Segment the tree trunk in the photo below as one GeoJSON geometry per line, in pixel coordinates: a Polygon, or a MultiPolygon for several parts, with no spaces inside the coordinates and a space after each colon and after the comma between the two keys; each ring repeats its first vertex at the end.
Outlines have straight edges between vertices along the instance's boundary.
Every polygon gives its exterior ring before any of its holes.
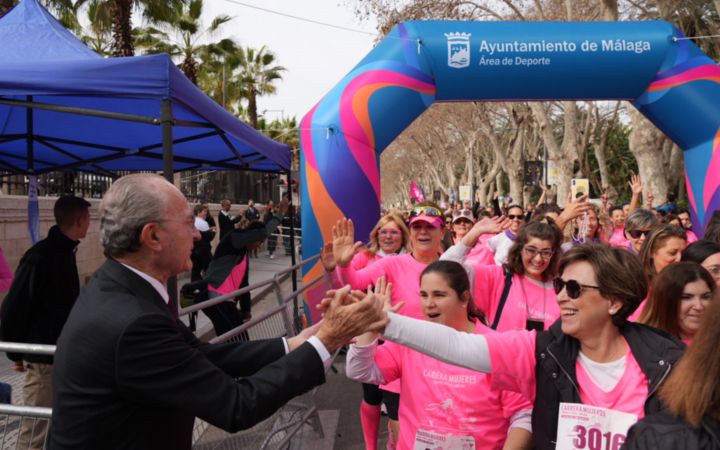
{"type": "Polygon", "coordinates": [[[132,36],[132,16],[133,0],[114,0],[111,9],[113,20],[113,56],[118,57],[134,56],[134,46],[132,36]]]}
{"type": "Polygon", "coordinates": [[[180,67],[181,70],[185,75],[193,84],[197,85],[197,63],[191,55],[187,55],[184,59],[180,67]]]}
{"type": "Polygon", "coordinates": [[[639,175],[643,183],[645,195],[649,188],[659,205],[663,202],[668,190],[666,171],[662,156],[662,146],[666,136],[638,111],[633,108],[630,112],[632,127],[629,137],[629,148],[637,160],[639,175]]]}
{"type": "Polygon", "coordinates": [[[257,108],[257,94],[255,88],[252,84],[248,86],[248,112],[251,126],[257,130],[258,125],[257,108]]]}
{"type": "Polygon", "coordinates": [[[574,119],[566,117],[576,112],[576,106],[574,102],[563,102],[570,105],[566,105],[565,112],[565,132],[571,135],[566,134],[561,147],[554,135],[547,113],[542,103],[534,102],[528,103],[540,128],[540,133],[548,151],[548,155],[549,159],[554,161],[555,165],[558,170],[559,178],[556,190],[557,202],[561,207],[564,204],[570,192],[570,181],[573,176],[573,163],[577,156],[577,151],[573,154],[565,154],[574,147],[570,145],[570,138],[576,136],[577,129],[571,131],[570,127],[574,119]]]}

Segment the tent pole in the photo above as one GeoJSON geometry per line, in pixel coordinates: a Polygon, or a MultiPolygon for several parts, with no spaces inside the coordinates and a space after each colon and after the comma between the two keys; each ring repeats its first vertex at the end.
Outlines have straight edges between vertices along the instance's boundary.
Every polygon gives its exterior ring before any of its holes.
{"type": "MultiPolygon", "coordinates": [[[[26,137],[28,155],[28,159],[27,163],[28,167],[28,172],[33,175],[34,171],[34,130],[33,109],[27,106],[26,111],[26,128],[27,132],[26,137]]],[[[32,96],[27,96],[27,101],[32,104],[32,96]]]]}
{"type": "MultiPolygon", "coordinates": [[[[290,204],[289,210],[290,232],[290,246],[291,266],[296,266],[295,239],[295,215],[294,206],[292,202],[293,197],[292,186],[292,165],[290,169],[287,173],[288,191],[287,190],[288,200],[290,204]]],[[[298,297],[296,296],[293,303],[293,317],[295,321],[295,326],[298,331],[303,328],[300,319],[298,300],[298,297]]],[[[293,292],[297,291],[297,270],[291,271],[292,287],[293,292]]]]}
{"type": "MultiPolygon", "coordinates": [[[[173,157],[173,116],[172,105],[169,99],[166,98],[161,101],[160,113],[162,132],[163,164],[163,175],[169,182],[174,184],[173,157]]],[[[169,294],[170,308],[176,318],[178,317],[179,304],[178,301],[177,276],[173,276],[168,279],[167,288],[169,294]]]]}

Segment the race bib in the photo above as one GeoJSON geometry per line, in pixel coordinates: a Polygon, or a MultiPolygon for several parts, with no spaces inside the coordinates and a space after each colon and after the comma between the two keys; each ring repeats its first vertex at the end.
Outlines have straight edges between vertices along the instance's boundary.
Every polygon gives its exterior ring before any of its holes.
{"type": "Polygon", "coordinates": [[[625,441],[628,430],[638,420],[637,415],[613,410],[605,408],[573,403],[560,403],[558,418],[557,441],[556,450],[619,450],[625,441]]]}
{"type": "Polygon", "coordinates": [[[413,450],[475,450],[475,439],[471,436],[445,435],[435,432],[417,429],[413,450]]]}

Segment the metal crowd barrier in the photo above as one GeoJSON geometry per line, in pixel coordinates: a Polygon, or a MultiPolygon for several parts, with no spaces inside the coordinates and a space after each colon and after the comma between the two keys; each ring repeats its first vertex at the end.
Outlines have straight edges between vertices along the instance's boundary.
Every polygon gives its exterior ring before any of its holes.
{"type": "MultiPolygon", "coordinates": [[[[234,433],[228,433],[197,419],[195,426],[193,448],[197,450],[249,448],[264,450],[287,448],[293,439],[305,424],[309,425],[318,438],[323,438],[324,434],[316,405],[315,398],[318,387],[290,401],[271,417],[249,429],[234,433]]],[[[210,340],[211,343],[225,342],[235,339],[247,339],[251,340],[295,336],[301,329],[301,296],[309,289],[324,281],[324,277],[320,275],[307,284],[287,293],[282,284],[294,271],[298,271],[308,264],[314,263],[320,257],[317,255],[276,273],[272,279],[266,280],[222,296],[218,297],[184,308],[179,311],[180,316],[192,313],[251,291],[272,286],[277,304],[239,326],[210,340]]]]}
{"type": "MultiPolygon", "coordinates": [[[[290,401],[271,417],[249,429],[234,433],[228,433],[197,418],[193,433],[193,450],[214,450],[243,448],[272,449],[288,448],[292,440],[307,423],[320,439],[324,435],[314,398],[319,388],[315,389],[290,401]]],[[[274,277],[225,295],[180,309],[179,316],[187,315],[250,291],[271,287],[278,304],[238,327],[210,340],[211,343],[224,342],[241,337],[252,340],[295,336],[300,329],[301,305],[300,295],[325,279],[321,274],[309,283],[286,294],[281,283],[294,272],[300,270],[306,265],[314,262],[320,257],[317,255],[277,273],[274,277]]],[[[33,429],[39,421],[49,421],[52,413],[51,408],[34,407],[0,404],[0,449],[27,450],[18,448],[17,436],[21,420],[33,420],[33,429]]],[[[54,354],[55,346],[0,342],[0,352],[21,353],[54,354]]]]}
{"type": "MultiPolygon", "coordinates": [[[[30,434],[27,442],[31,442],[39,425],[49,423],[52,412],[51,408],[43,407],[22,406],[0,403],[0,449],[6,449],[27,450],[28,447],[21,447],[19,439],[20,428],[22,423],[30,423],[30,434]]],[[[16,343],[6,342],[0,342],[0,352],[9,353],[52,355],[55,351],[55,346],[47,345],[16,343]]]]}

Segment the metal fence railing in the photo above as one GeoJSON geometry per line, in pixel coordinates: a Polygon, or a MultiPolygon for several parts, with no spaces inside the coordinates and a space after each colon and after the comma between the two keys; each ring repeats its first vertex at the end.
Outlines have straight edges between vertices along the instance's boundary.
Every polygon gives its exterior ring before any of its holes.
{"type": "MultiPolygon", "coordinates": [[[[249,429],[234,433],[229,433],[208,424],[200,419],[196,419],[193,434],[193,450],[216,450],[241,448],[266,449],[285,449],[306,423],[315,431],[320,439],[324,436],[315,400],[319,388],[315,389],[289,402],[269,418],[249,429]]],[[[223,296],[215,298],[180,309],[179,316],[188,315],[245,293],[265,288],[269,295],[275,294],[276,304],[240,326],[210,340],[211,344],[240,338],[254,340],[293,336],[301,329],[302,303],[301,297],[306,290],[324,281],[324,276],[318,276],[307,284],[288,292],[283,282],[295,272],[299,272],[305,266],[316,261],[320,255],[315,256],[281,271],[271,279],[265,280],[223,296]]],[[[52,412],[51,408],[29,407],[5,404],[0,405],[0,449],[27,450],[17,447],[17,434],[22,420],[33,421],[33,428],[41,421],[49,422],[52,412]]],[[[54,354],[55,346],[0,342],[0,352],[54,354]]]]}
{"type": "MultiPolygon", "coordinates": [[[[34,436],[42,430],[48,428],[44,425],[49,424],[52,412],[51,408],[43,407],[22,406],[0,403],[0,449],[9,449],[26,450],[29,445],[21,446],[20,432],[23,425],[28,430],[27,443],[32,442],[34,436]]],[[[47,345],[0,342],[0,352],[28,354],[53,355],[55,351],[55,346],[47,345]]]]}

